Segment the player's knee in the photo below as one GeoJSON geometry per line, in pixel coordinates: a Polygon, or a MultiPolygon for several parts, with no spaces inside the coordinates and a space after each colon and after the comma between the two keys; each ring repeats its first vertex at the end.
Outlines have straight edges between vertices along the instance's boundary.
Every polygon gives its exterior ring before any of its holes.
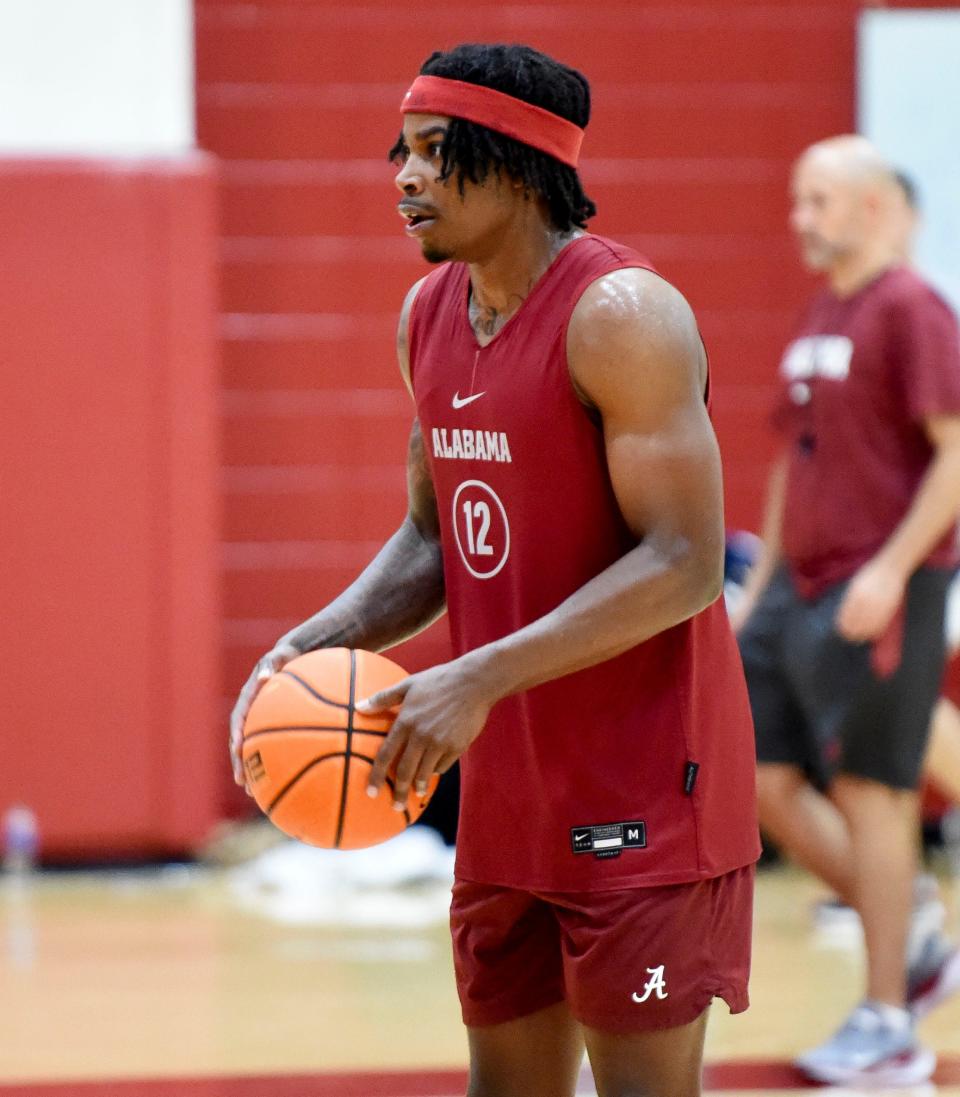
{"type": "Polygon", "coordinates": [[[917,810],[918,794],[914,789],[895,787],[870,778],[846,773],[838,776],[834,783],[833,798],[844,813],[857,812],[892,817],[896,815],[909,817],[912,821],[917,810]]]}

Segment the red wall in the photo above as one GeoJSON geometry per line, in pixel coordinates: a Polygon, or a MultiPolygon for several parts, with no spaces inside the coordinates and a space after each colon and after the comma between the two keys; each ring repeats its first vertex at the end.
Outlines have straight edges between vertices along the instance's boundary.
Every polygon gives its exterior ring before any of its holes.
{"type": "Polygon", "coordinates": [[[0,597],[6,623],[0,634],[0,711],[3,715],[0,812],[17,800],[37,811],[45,857],[144,855],[183,851],[203,839],[218,816],[223,750],[217,728],[219,587],[215,382],[214,179],[208,159],[193,156],[165,161],[0,160],[0,265],[5,283],[0,299],[0,391],[3,536],[0,540],[0,597]]]}
{"type": "MultiPolygon", "coordinates": [[[[415,246],[400,236],[390,167],[383,159],[399,128],[399,98],[429,51],[469,40],[526,41],[585,71],[593,85],[594,115],[585,144],[582,175],[601,212],[593,227],[637,246],[687,295],[697,312],[710,352],[715,377],[716,423],[725,460],[728,524],[756,529],[771,439],[765,426],[775,365],[793,318],[810,287],[786,231],[788,168],[804,145],[854,125],[855,2],[772,2],[548,3],[344,4],[287,0],[197,0],[199,138],[222,159],[223,402],[225,429],[225,708],[254,660],[283,630],[313,611],[355,574],[400,520],[404,507],[403,459],[411,409],[398,381],[392,345],[398,307],[406,289],[424,270],[415,246]]],[[[443,654],[442,626],[401,655],[411,667],[443,654]]]]}

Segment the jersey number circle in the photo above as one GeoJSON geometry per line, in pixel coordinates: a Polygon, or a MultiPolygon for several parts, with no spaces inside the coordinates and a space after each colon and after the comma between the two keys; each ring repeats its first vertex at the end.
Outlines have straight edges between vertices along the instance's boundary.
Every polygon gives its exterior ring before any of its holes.
{"type": "Polygon", "coordinates": [[[509,526],[505,509],[498,496],[490,486],[479,480],[466,480],[459,485],[453,497],[453,526],[458,549],[464,564],[470,574],[479,579],[488,579],[498,574],[506,562],[510,546],[509,526]]]}

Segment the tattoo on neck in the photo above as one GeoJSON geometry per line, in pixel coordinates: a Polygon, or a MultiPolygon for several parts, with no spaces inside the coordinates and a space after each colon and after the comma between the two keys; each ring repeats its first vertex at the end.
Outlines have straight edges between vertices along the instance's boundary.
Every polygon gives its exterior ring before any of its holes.
{"type": "Polygon", "coordinates": [[[472,324],[477,333],[488,336],[493,336],[497,331],[500,325],[500,314],[494,307],[474,305],[473,309],[472,324]]]}
{"type": "Polygon", "coordinates": [[[506,311],[499,311],[496,307],[479,303],[475,297],[471,297],[469,304],[469,316],[470,322],[476,334],[488,337],[494,336],[520,307],[531,290],[529,285],[523,294],[513,294],[508,298],[506,311]]]}

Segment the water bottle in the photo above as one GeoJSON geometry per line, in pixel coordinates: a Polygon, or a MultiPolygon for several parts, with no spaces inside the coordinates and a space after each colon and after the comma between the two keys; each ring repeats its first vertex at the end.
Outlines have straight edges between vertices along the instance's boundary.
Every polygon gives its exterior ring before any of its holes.
{"type": "Polygon", "coordinates": [[[5,942],[7,958],[12,967],[26,970],[34,965],[36,953],[35,926],[32,905],[32,893],[39,842],[38,823],[35,815],[26,805],[18,804],[7,809],[2,821],[2,879],[4,899],[5,942]]]}
{"type": "Polygon", "coordinates": [[[39,831],[35,814],[26,805],[18,804],[8,808],[3,820],[3,850],[2,861],[4,873],[13,878],[22,878],[28,876],[36,867],[39,842],[39,831]]]}

